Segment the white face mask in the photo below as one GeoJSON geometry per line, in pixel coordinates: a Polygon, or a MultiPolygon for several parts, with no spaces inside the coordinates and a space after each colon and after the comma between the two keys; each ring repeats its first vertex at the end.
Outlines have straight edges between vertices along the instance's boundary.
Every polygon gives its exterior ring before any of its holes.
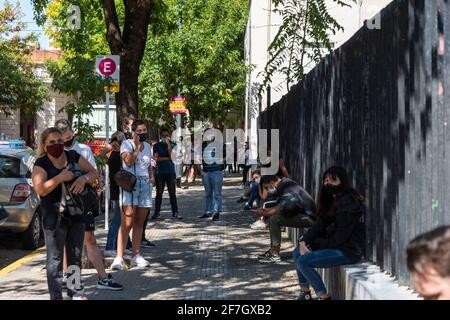
{"type": "Polygon", "coordinates": [[[255,182],[259,184],[261,179],[261,177],[257,177],[256,179],[255,177],[255,182]]]}

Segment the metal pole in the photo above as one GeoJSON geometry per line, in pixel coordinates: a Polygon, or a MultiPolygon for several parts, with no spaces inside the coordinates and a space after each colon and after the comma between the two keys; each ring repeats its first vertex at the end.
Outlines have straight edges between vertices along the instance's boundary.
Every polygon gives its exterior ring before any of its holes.
{"type": "MultiPolygon", "coordinates": [[[[182,1],[178,6],[178,30],[180,35],[182,35],[182,1]]],[[[177,128],[181,128],[182,118],[181,114],[177,114],[176,117],[176,124],[177,128]]],[[[180,88],[180,84],[181,70],[179,70],[179,76],[177,88],[177,96],[181,96],[180,88]]]]}
{"type": "MultiPolygon", "coordinates": [[[[105,230],[109,230],[109,205],[110,199],[109,178],[109,167],[106,163],[105,170],[105,230]]],[[[109,111],[110,97],[110,93],[108,90],[106,93],[106,111],[105,132],[105,143],[107,147],[109,144],[109,111]]]]}

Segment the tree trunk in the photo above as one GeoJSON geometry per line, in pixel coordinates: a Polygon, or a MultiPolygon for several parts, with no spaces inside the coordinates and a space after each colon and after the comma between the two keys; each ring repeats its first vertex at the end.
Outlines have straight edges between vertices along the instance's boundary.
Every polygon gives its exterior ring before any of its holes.
{"type": "Polygon", "coordinates": [[[132,115],[136,118],[139,118],[138,93],[138,85],[139,71],[145,49],[147,38],[148,27],[150,20],[150,14],[153,4],[153,0],[123,0],[125,8],[125,20],[123,29],[123,33],[121,33],[116,9],[114,0],[103,0],[103,6],[107,31],[106,36],[112,55],[120,55],[121,59],[120,74],[120,92],[116,93],[117,119],[118,127],[125,116],[132,115]]]}

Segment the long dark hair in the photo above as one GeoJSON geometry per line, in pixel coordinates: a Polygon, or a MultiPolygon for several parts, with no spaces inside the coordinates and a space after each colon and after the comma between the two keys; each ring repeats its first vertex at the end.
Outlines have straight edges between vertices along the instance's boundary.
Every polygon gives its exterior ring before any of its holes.
{"type": "Polygon", "coordinates": [[[339,199],[342,194],[350,193],[355,199],[359,201],[365,206],[365,198],[358,192],[354,189],[351,181],[348,175],[346,170],[342,167],[337,166],[333,166],[326,170],[322,176],[321,185],[317,198],[317,209],[316,211],[317,215],[323,217],[329,215],[334,215],[339,204],[339,199]],[[341,192],[335,197],[326,192],[324,188],[324,180],[329,174],[334,180],[337,176],[340,179],[342,186],[341,192]]]}

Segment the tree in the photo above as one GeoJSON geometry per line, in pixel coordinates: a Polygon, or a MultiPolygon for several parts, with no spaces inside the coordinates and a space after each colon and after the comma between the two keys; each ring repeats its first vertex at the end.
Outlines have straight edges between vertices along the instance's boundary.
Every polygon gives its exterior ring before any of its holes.
{"type": "Polygon", "coordinates": [[[31,53],[36,47],[37,39],[35,35],[31,34],[24,37],[19,36],[24,27],[20,20],[21,16],[19,4],[14,5],[5,1],[4,9],[0,10],[0,111],[8,113],[20,108],[25,114],[34,115],[41,108],[43,104],[49,98],[47,86],[35,74],[33,65],[30,60],[31,53]]]}
{"type": "Polygon", "coordinates": [[[156,123],[161,118],[173,126],[174,118],[168,111],[168,99],[176,95],[178,85],[182,96],[188,97],[188,106],[191,120],[208,120],[218,126],[230,125],[239,121],[245,101],[245,78],[250,69],[245,63],[244,54],[244,34],[248,11],[248,0],[191,0],[182,6],[182,35],[178,31],[178,6],[184,2],[176,0],[164,0],[157,12],[157,17],[151,25],[139,83],[141,113],[156,123]],[[234,112],[238,115],[230,118],[230,112],[234,112]]]}
{"type": "MultiPolygon", "coordinates": [[[[282,16],[283,21],[274,39],[269,47],[269,60],[263,72],[264,79],[259,88],[259,97],[271,82],[272,77],[275,72],[279,72],[284,76],[287,92],[293,83],[300,81],[304,75],[304,70],[308,63],[318,63],[323,56],[324,52],[329,52],[333,49],[330,39],[330,33],[334,34],[343,28],[330,14],[326,5],[325,0],[272,0],[275,7],[274,12],[282,16]]],[[[333,0],[338,6],[351,7],[351,3],[356,3],[356,0],[333,0]]],[[[278,91],[281,88],[273,88],[278,91]]]]}
{"type": "MultiPolygon", "coordinates": [[[[118,120],[129,114],[138,116],[138,79],[140,66],[144,52],[147,38],[147,32],[150,21],[151,12],[154,5],[154,0],[127,0],[119,1],[110,0],[94,1],[74,0],[70,2],[78,7],[80,11],[90,17],[103,16],[106,29],[105,35],[111,54],[120,55],[121,59],[120,88],[120,92],[115,94],[115,98],[118,111],[118,120]],[[123,9],[123,17],[119,14],[122,7],[123,9]],[[102,11],[102,15],[98,14],[102,11]]],[[[41,25],[46,21],[45,10],[51,1],[47,0],[33,0],[36,19],[41,25]]]]}
{"type": "MultiPolygon", "coordinates": [[[[45,8],[46,20],[46,32],[52,40],[52,45],[61,50],[61,58],[57,61],[47,61],[46,63],[49,73],[52,78],[52,86],[54,90],[72,97],[71,101],[67,102],[63,110],[67,112],[69,119],[78,133],[79,140],[92,140],[94,132],[99,130],[100,126],[84,122],[83,115],[91,114],[93,108],[92,105],[103,98],[105,82],[94,74],[96,56],[108,50],[108,45],[102,34],[104,27],[100,7],[89,15],[83,14],[78,17],[80,21],[72,21],[73,8],[66,0],[55,0],[45,8]]],[[[90,6],[91,0],[81,0],[76,3],[80,6],[90,6]]]]}

